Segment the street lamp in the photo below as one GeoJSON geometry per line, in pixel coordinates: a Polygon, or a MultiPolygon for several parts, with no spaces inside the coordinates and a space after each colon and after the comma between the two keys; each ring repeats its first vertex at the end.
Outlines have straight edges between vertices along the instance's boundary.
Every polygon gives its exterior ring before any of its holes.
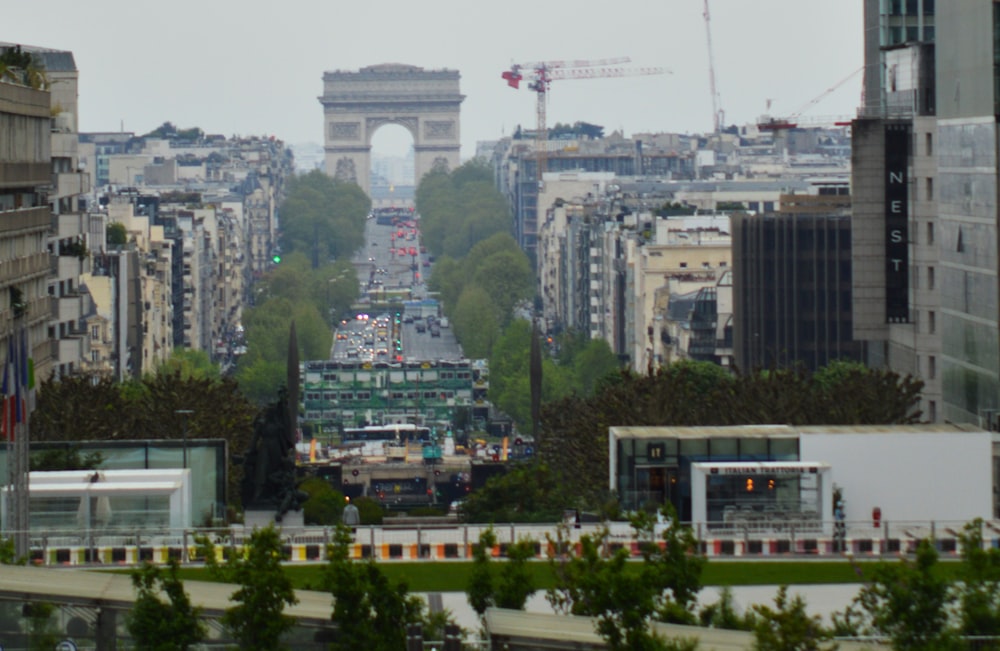
{"type": "Polygon", "coordinates": [[[182,458],[183,468],[187,469],[187,427],[188,417],[195,411],[187,409],[179,409],[174,412],[182,417],[182,425],[183,447],[182,458]]]}

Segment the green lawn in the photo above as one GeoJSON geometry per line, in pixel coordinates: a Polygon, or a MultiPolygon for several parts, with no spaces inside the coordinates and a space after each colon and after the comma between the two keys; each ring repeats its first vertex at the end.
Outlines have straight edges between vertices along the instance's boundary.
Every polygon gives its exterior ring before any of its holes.
{"type": "MultiPolygon", "coordinates": [[[[776,562],[758,561],[745,562],[733,561],[707,562],[701,579],[704,586],[860,583],[874,564],[874,560],[856,563],[862,573],[860,577],[852,564],[845,561],[780,561],[776,562]]],[[[467,586],[471,563],[462,561],[386,562],[378,565],[391,582],[404,581],[411,592],[463,592],[467,586]]],[[[298,565],[288,564],[285,569],[296,587],[302,589],[321,589],[323,564],[298,565]]],[[[534,574],[534,581],[536,589],[546,589],[554,584],[549,562],[534,562],[529,565],[534,574]]],[[[180,578],[187,580],[209,580],[206,572],[200,568],[183,567],[180,578]]],[[[938,564],[938,570],[951,577],[957,564],[943,561],[938,564]]],[[[637,570],[640,563],[631,563],[628,569],[637,570]]],[[[499,568],[503,562],[496,562],[493,569],[499,568]]]]}

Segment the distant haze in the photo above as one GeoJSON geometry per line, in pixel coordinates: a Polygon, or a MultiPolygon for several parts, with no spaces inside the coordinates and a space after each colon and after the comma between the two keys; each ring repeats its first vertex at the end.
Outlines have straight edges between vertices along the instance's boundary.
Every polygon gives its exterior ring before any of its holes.
{"type": "MultiPolygon", "coordinates": [[[[549,96],[548,123],[585,121],[630,134],[647,131],[702,132],[713,128],[703,0],[624,0],[612,3],[589,0],[508,0],[504,2],[381,0],[377,2],[298,0],[274,3],[181,0],[157,5],[129,0],[37,0],[5,3],[2,40],[73,51],[80,74],[80,128],[84,131],[150,131],[166,121],[225,135],[273,135],[288,142],[322,142],[322,73],[333,69],[356,70],[363,66],[391,62],[460,70],[464,101],[461,128],[464,157],[472,155],[479,140],[492,140],[535,124],[535,97],[531,91],[509,89],[499,75],[514,62],[631,57],[633,66],[671,68],[672,75],[556,81],[549,96]]],[[[862,65],[862,0],[710,0],[718,93],[729,123],[754,122],[771,99],[773,115],[791,114],[825,92],[862,65]]],[[[809,115],[852,115],[860,102],[861,74],[810,108],[809,115]]],[[[375,150],[402,156],[412,142],[404,130],[377,137],[375,150]]]]}

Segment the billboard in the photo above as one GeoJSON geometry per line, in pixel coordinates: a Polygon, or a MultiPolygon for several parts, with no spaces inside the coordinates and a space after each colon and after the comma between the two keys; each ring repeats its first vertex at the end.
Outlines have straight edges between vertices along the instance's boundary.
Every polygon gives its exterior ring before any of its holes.
{"type": "Polygon", "coordinates": [[[885,219],[886,275],[885,279],[886,319],[888,323],[909,323],[908,285],[909,268],[908,215],[908,176],[907,172],[911,134],[909,124],[887,124],[885,135],[885,219]]]}

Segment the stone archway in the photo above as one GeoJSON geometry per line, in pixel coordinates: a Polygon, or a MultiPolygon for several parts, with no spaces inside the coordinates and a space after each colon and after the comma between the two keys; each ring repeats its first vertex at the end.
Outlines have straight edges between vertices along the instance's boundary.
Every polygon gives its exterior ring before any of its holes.
{"type": "Polygon", "coordinates": [[[398,124],[407,129],[413,137],[415,157],[415,183],[419,182],[426,173],[441,166],[449,170],[460,165],[460,105],[465,97],[459,93],[459,72],[455,70],[425,70],[420,67],[402,64],[381,64],[354,71],[328,71],[323,75],[324,93],[319,99],[324,109],[324,137],[326,172],[336,178],[355,182],[370,195],[371,140],[376,130],[385,124],[398,124]]]}

